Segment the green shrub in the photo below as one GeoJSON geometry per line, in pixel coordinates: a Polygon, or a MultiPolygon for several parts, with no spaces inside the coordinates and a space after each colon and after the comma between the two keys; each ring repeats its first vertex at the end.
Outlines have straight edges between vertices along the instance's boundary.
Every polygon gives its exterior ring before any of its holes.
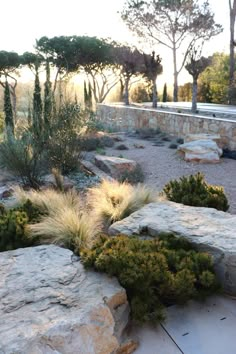
{"type": "Polygon", "coordinates": [[[120,173],[119,178],[118,176],[118,181],[121,182],[126,182],[132,184],[143,183],[144,181],[144,174],[140,165],[138,163],[137,165],[134,169],[130,170],[126,170],[125,172],[120,173]]]}
{"type": "Polygon", "coordinates": [[[164,314],[163,310],[165,306],[177,303],[183,304],[190,299],[204,296],[211,293],[217,289],[217,282],[213,270],[212,258],[207,253],[199,253],[194,250],[188,242],[181,238],[177,238],[173,235],[160,235],[159,239],[151,240],[144,240],[134,237],[129,237],[121,235],[112,238],[103,235],[97,244],[90,250],[82,250],[80,253],[82,261],[86,267],[93,267],[99,271],[105,272],[112,276],[116,276],[122,286],[126,289],[127,295],[131,305],[132,315],[135,320],[142,321],[155,321],[162,320],[164,314]]]}
{"type": "Polygon", "coordinates": [[[5,167],[14,175],[19,177],[24,185],[28,185],[33,188],[37,189],[41,182],[41,177],[44,171],[43,166],[43,160],[44,162],[42,151],[35,145],[35,141],[29,131],[24,134],[21,138],[16,138],[12,135],[8,134],[7,140],[0,144],[0,166],[5,167]]]}
{"type": "Polygon", "coordinates": [[[110,147],[114,146],[114,142],[113,138],[112,138],[107,135],[100,136],[95,134],[87,134],[85,135],[80,137],[79,142],[80,149],[84,151],[93,151],[99,148],[110,147]]]}
{"type": "Polygon", "coordinates": [[[224,211],[227,211],[229,207],[227,198],[224,192],[223,187],[211,185],[206,183],[204,179],[204,175],[200,173],[195,174],[197,175],[191,175],[187,177],[182,177],[178,180],[172,180],[167,184],[165,186],[163,190],[168,200],[178,203],[181,203],[187,205],[199,207],[208,207],[213,208],[224,211]]]}
{"type": "Polygon", "coordinates": [[[36,218],[36,210],[33,209],[29,202],[25,204],[19,210],[15,209],[7,210],[1,205],[0,226],[0,251],[6,251],[15,249],[25,247],[31,246],[33,243],[27,235],[26,228],[28,222],[36,218]],[[30,216],[26,213],[29,212],[30,216]]]}
{"type": "Polygon", "coordinates": [[[174,143],[171,143],[168,147],[171,149],[177,149],[178,145],[174,143]]]}
{"type": "Polygon", "coordinates": [[[47,154],[48,164],[49,169],[55,168],[61,171],[62,174],[67,174],[77,169],[79,165],[80,153],[80,148],[78,142],[78,130],[83,124],[81,116],[80,108],[78,105],[71,103],[66,103],[61,106],[59,110],[56,114],[51,125],[51,134],[48,138],[45,144],[44,148],[47,154]]]}

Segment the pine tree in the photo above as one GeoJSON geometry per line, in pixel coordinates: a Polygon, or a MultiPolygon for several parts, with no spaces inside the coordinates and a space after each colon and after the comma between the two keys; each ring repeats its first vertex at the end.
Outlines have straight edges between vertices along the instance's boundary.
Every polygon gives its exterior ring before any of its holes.
{"type": "Polygon", "coordinates": [[[4,92],[4,105],[5,121],[5,125],[7,129],[8,132],[13,134],[14,136],[14,123],[12,106],[11,101],[9,85],[7,80],[6,80],[4,92]]]}
{"type": "Polygon", "coordinates": [[[38,72],[38,67],[36,67],[35,84],[33,98],[33,128],[34,134],[38,137],[40,137],[41,134],[43,129],[42,107],[41,91],[38,72]]]}
{"type": "Polygon", "coordinates": [[[44,87],[44,127],[45,135],[48,136],[50,135],[50,130],[52,115],[53,104],[52,89],[52,85],[50,79],[50,69],[49,62],[47,59],[46,66],[46,81],[44,87]]]}
{"type": "Polygon", "coordinates": [[[167,86],[165,82],[163,90],[163,97],[162,101],[165,102],[167,102],[167,86]]]}

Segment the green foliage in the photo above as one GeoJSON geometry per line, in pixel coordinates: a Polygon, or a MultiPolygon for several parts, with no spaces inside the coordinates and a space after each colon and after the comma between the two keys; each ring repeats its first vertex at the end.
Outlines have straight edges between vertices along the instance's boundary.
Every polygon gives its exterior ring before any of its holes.
{"type": "Polygon", "coordinates": [[[96,133],[92,133],[90,134],[86,134],[79,139],[79,145],[82,151],[94,151],[98,149],[103,149],[106,147],[112,147],[114,144],[114,140],[110,137],[107,135],[97,135],[96,133]]]}
{"type": "Polygon", "coordinates": [[[143,102],[150,102],[152,94],[150,90],[150,85],[138,84],[131,90],[130,97],[132,102],[142,103],[143,102]]]}
{"type": "Polygon", "coordinates": [[[202,88],[207,90],[208,102],[210,96],[210,102],[215,103],[224,104],[228,104],[228,97],[229,75],[229,55],[222,53],[215,53],[212,57],[212,64],[207,68],[204,71],[199,77],[200,89],[200,96],[201,94],[201,86],[208,85],[202,88]]]}
{"type": "Polygon", "coordinates": [[[84,81],[84,104],[87,110],[88,109],[90,112],[92,109],[92,95],[91,86],[90,81],[88,85],[88,90],[87,88],[86,81],[84,81]]]}
{"type": "Polygon", "coordinates": [[[44,119],[44,132],[46,136],[49,136],[50,135],[52,115],[53,105],[53,95],[51,85],[52,85],[50,79],[50,67],[49,62],[47,59],[46,66],[46,81],[44,87],[44,113],[43,111],[44,119]]]}
{"type": "MultiPolygon", "coordinates": [[[[32,245],[32,241],[27,237],[26,232],[26,226],[29,220],[29,218],[26,211],[20,210],[5,210],[4,207],[1,207],[0,224],[0,252],[5,251],[16,249],[22,247],[26,247],[32,245]]],[[[26,206],[26,209],[30,207],[26,206]]]]}
{"type": "Polygon", "coordinates": [[[48,164],[50,169],[55,168],[61,171],[62,174],[67,174],[77,169],[79,164],[80,150],[78,142],[78,138],[77,129],[80,123],[81,117],[80,107],[78,105],[69,102],[64,104],[60,107],[59,111],[56,116],[53,120],[51,124],[51,134],[46,144],[46,151],[48,159],[48,164]]]}
{"type": "Polygon", "coordinates": [[[145,178],[143,171],[140,165],[138,163],[137,166],[131,170],[127,170],[121,173],[120,174],[118,178],[119,182],[126,182],[132,184],[143,183],[145,178]]]}
{"type": "Polygon", "coordinates": [[[190,102],[192,99],[192,83],[185,83],[184,85],[180,86],[179,87],[179,100],[184,102],[187,101],[185,102],[190,102]]]}
{"type": "Polygon", "coordinates": [[[2,134],[3,133],[5,124],[4,123],[4,115],[1,111],[0,113],[0,134],[2,134]]]}
{"type": "Polygon", "coordinates": [[[112,276],[116,276],[121,284],[126,290],[131,306],[132,315],[135,320],[142,321],[150,321],[155,322],[163,319],[164,314],[163,310],[165,306],[176,303],[184,303],[190,299],[212,293],[217,289],[217,282],[213,270],[213,265],[211,257],[205,253],[197,253],[186,240],[174,236],[175,235],[160,235],[159,239],[151,240],[141,240],[135,237],[129,237],[121,235],[112,238],[104,235],[102,235],[99,241],[93,246],[91,250],[81,250],[80,253],[82,261],[86,267],[94,267],[97,271],[105,272],[112,276]]]}
{"type": "Polygon", "coordinates": [[[6,81],[5,85],[4,94],[4,104],[5,122],[5,126],[7,130],[7,132],[13,134],[14,136],[14,123],[12,106],[11,101],[9,85],[7,81],[6,81]]]}
{"type": "Polygon", "coordinates": [[[163,89],[162,103],[163,102],[167,102],[167,97],[168,99],[167,94],[167,85],[165,82],[163,89]]]}
{"type": "Polygon", "coordinates": [[[43,127],[42,106],[41,91],[38,72],[38,66],[36,69],[35,82],[35,84],[33,98],[33,132],[35,136],[36,139],[38,139],[42,137],[43,127]]]}
{"type": "Polygon", "coordinates": [[[20,177],[24,185],[28,185],[33,188],[38,188],[39,186],[41,177],[44,171],[42,167],[43,163],[43,159],[42,152],[35,145],[36,141],[29,132],[25,132],[22,138],[16,138],[12,135],[8,133],[8,139],[0,144],[0,166],[5,167],[14,175],[20,177]]]}
{"type": "Polygon", "coordinates": [[[199,207],[209,207],[224,211],[227,211],[229,207],[227,198],[224,192],[223,187],[210,185],[206,183],[204,179],[204,175],[200,173],[195,174],[197,175],[191,175],[187,177],[182,177],[178,180],[172,180],[167,184],[165,186],[163,190],[168,199],[169,200],[177,203],[181,203],[187,205],[199,207]]]}

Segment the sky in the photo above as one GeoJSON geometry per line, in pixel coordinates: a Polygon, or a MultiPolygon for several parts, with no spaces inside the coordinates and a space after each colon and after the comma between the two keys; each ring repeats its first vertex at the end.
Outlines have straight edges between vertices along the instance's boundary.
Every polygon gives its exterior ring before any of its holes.
{"type": "MultiPolygon", "coordinates": [[[[125,0],[42,0],[38,1],[32,0],[12,0],[10,1],[2,1],[1,6],[0,31],[0,50],[15,51],[20,54],[26,51],[33,51],[36,40],[43,36],[50,37],[64,35],[82,35],[95,36],[105,38],[109,37],[120,42],[126,42],[130,44],[135,44],[136,40],[121,19],[119,13],[122,9],[125,0]]],[[[214,52],[219,51],[223,51],[228,52],[229,42],[229,19],[228,0],[209,0],[212,9],[215,14],[215,18],[216,22],[222,24],[225,29],[224,32],[213,39],[205,47],[205,51],[204,55],[209,55],[214,52]]],[[[171,60],[171,53],[163,49],[163,46],[157,46],[156,52],[160,54],[163,59],[164,72],[159,82],[172,81],[172,71],[170,70],[171,60]]],[[[181,76],[180,83],[187,80],[186,72],[181,76]]]]}

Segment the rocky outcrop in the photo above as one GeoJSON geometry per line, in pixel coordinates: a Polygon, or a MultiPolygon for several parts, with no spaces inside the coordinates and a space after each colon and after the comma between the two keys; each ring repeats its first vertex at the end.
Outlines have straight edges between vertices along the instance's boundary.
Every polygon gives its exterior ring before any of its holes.
{"type": "Polygon", "coordinates": [[[123,333],[128,321],[129,311],[125,290],[119,285],[116,279],[95,272],[85,271],[79,260],[71,251],[50,245],[35,247],[0,253],[0,354],[50,354],[54,353],[73,354],[98,354],[131,353],[136,345],[131,341],[123,342],[123,333]]]}
{"type": "Polygon", "coordinates": [[[202,140],[194,140],[183,144],[178,147],[178,151],[184,155],[184,159],[188,162],[192,162],[192,161],[196,162],[207,163],[216,163],[220,162],[220,157],[222,154],[222,149],[220,149],[215,141],[211,140],[204,139],[202,140]]]}
{"type": "Polygon", "coordinates": [[[95,165],[101,169],[101,170],[110,175],[114,178],[119,179],[124,173],[131,172],[137,167],[137,163],[135,161],[126,159],[124,158],[112,157],[99,155],[95,155],[95,165]]]}
{"type": "Polygon", "coordinates": [[[212,255],[214,259],[215,269],[222,284],[226,292],[236,295],[236,216],[210,208],[191,207],[176,203],[163,201],[163,202],[149,204],[143,208],[121,221],[117,222],[110,227],[109,232],[112,236],[119,233],[130,235],[136,234],[139,235],[146,234],[152,236],[156,236],[161,232],[173,232],[188,239],[192,243],[201,251],[205,251],[212,255]]]}
{"type": "Polygon", "coordinates": [[[210,140],[216,142],[217,144],[220,148],[222,147],[221,140],[221,136],[217,134],[211,134],[203,133],[201,134],[187,134],[184,138],[184,143],[185,143],[198,140],[210,140]]]}

